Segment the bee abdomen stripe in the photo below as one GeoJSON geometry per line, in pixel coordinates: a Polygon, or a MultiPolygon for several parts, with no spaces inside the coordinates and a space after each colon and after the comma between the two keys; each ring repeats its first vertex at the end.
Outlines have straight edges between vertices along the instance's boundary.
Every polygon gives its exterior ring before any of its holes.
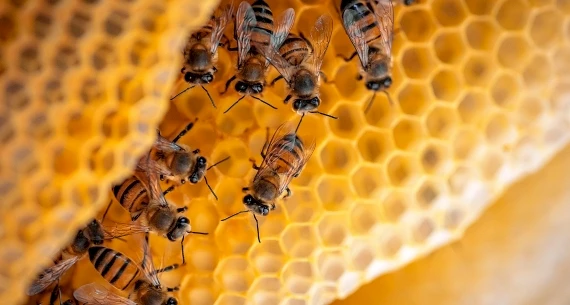
{"type": "Polygon", "coordinates": [[[282,57],[286,58],[289,55],[295,52],[308,52],[308,48],[295,48],[297,49],[292,49],[287,51],[283,53],[282,57]]]}
{"type": "Polygon", "coordinates": [[[137,180],[133,180],[125,189],[122,193],[120,198],[119,201],[121,204],[122,206],[126,197],[132,188],[136,186],[138,183],[138,181],[137,180]]]}
{"type": "Polygon", "coordinates": [[[105,276],[113,266],[118,256],[120,256],[120,254],[119,253],[115,253],[112,257],[110,261],[104,266],[103,270],[101,270],[101,276],[105,277],[105,276]]]}
{"type": "Polygon", "coordinates": [[[137,278],[139,271],[138,269],[137,269],[133,276],[126,285],[122,288],[121,289],[121,290],[125,290],[131,283],[135,278],[137,278]]]}
{"type": "Polygon", "coordinates": [[[113,251],[112,250],[107,248],[103,248],[103,250],[97,258],[95,262],[92,261],[93,264],[96,270],[99,270],[101,266],[109,252],[113,251]]]}
{"type": "Polygon", "coordinates": [[[363,33],[367,32],[377,27],[377,26],[376,22],[373,22],[363,27],[362,30],[363,33]]]}
{"type": "Polygon", "coordinates": [[[135,203],[139,201],[139,198],[140,200],[142,196],[147,194],[146,189],[142,188],[135,198],[132,201],[127,210],[131,211],[131,209],[135,203]]]}
{"type": "Polygon", "coordinates": [[[121,267],[117,272],[113,278],[109,281],[112,285],[113,284],[120,278],[124,271],[128,266],[130,263],[129,261],[125,261],[121,267]]]}

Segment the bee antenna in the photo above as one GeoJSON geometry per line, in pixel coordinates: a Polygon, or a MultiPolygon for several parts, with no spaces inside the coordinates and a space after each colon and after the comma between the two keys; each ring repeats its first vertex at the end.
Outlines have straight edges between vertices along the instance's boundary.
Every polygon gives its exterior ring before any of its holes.
{"type": "Polygon", "coordinates": [[[227,217],[221,220],[221,221],[225,221],[229,219],[234,217],[235,216],[240,215],[238,214],[249,212],[249,210],[243,210],[245,211],[241,211],[227,217]]]}
{"type": "Polygon", "coordinates": [[[298,124],[295,130],[295,134],[296,134],[298,130],[305,115],[304,112],[300,119],[298,124]]]}
{"type": "Polygon", "coordinates": [[[217,108],[210,94],[206,88],[202,85],[201,84],[201,88],[207,93],[207,95],[211,102],[214,108],[217,108]]]}
{"type": "Polygon", "coordinates": [[[389,101],[390,105],[393,105],[394,104],[392,99],[391,96],[388,91],[384,90],[381,92],[385,93],[389,101]]]}
{"type": "Polygon", "coordinates": [[[186,232],[189,234],[198,234],[203,235],[207,235],[210,233],[205,232],[189,231],[186,232]]]}
{"type": "Polygon", "coordinates": [[[337,119],[339,118],[328,114],[317,111],[312,111],[309,113],[314,113],[319,114],[333,119],[337,119]]]}
{"type": "Polygon", "coordinates": [[[226,160],[230,159],[230,156],[227,157],[221,160],[207,168],[207,170],[209,170],[214,167],[218,165],[223,162],[228,161],[226,160]]]}
{"type": "Polygon", "coordinates": [[[170,102],[171,101],[175,98],[187,91],[195,87],[195,85],[191,86],[190,86],[182,91],[175,95],[174,97],[170,98],[170,102]]]}
{"type": "Polygon", "coordinates": [[[212,193],[216,200],[217,202],[218,198],[217,196],[209,184],[206,176],[204,174],[204,180],[211,193],[212,193]]]}
{"type": "Polygon", "coordinates": [[[377,92],[375,91],[372,96],[364,112],[366,114],[370,109],[372,105],[375,98],[377,92]]]}
{"type": "Polygon", "coordinates": [[[244,98],[245,98],[245,95],[244,95],[241,97],[231,105],[228,109],[224,111],[224,114],[231,110],[236,104],[244,98]]]}
{"type": "Polygon", "coordinates": [[[181,241],[181,245],[182,261],[182,265],[185,265],[185,260],[184,245],[184,241],[185,235],[183,235],[181,241]]]}
{"type": "Polygon", "coordinates": [[[260,98],[259,98],[255,96],[250,96],[253,98],[259,101],[260,101],[265,104],[274,109],[276,109],[278,108],[265,101],[260,98]]]}
{"type": "Polygon", "coordinates": [[[255,213],[252,213],[253,216],[256,223],[257,234],[258,242],[261,243],[260,239],[259,226],[257,218],[256,219],[255,213]]]}

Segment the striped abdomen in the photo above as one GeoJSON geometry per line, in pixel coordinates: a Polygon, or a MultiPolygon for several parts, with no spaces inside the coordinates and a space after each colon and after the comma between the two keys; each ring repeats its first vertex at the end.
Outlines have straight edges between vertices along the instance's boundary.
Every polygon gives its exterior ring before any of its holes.
{"type": "Polygon", "coordinates": [[[371,5],[375,5],[374,1],[368,0],[369,1],[355,0],[343,0],[341,4],[341,12],[344,13],[345,9],[351,9],[358,13],[355,22],[356,26],[361,29],[364,34],[367,43],[369,44],[381,38],[381,33],[378,22],[377,22],[373,11],[371,5]]]}
{"type": "Polygon", "coordinates": [[[215,16],[212,15],[208,23],[201,28],[197,31],[192,34],[191,37],[199,41],[207,37],[209,37],[212,32],[214,24],[215,24],[216,20],[215,21],[215,16]]]}
{"type": "Polygon", "coordinates": [[[139,275],[139,269],[133,261],[121,253],[117,251],[104,247],[98,246],[89,248],[89,258],[94,267],[101,275],[104,278],[112,285],[121,290],[125,290],[139,275]]]}
{"type": "Polygon", "coordinates": [[[274,24],[272,11],[269,6],[265,1],[261,0],[256,0],[252,5],[256,20],[256,25],[251,31],[251,40],[252,42],[264,45],[269,45],[270,40],[273,33],[274,24]]]}
{"type": "Polygon", "coordinates": [[[305,40],[298,36],[290,33],[287,37],[282,45],[279,50],[280,55],[287,61],[292,65],[297,66],[301,64],[308,56],[310,51],[309,46],[305,40]]]}
{"type": "Polygon", "coordinates": [[[300,171],[299,166],[303,164],[304,150],[303,144],[299,137],[295,134],[285,134],[282,138],[277,140],[269,149],[269,152],[267,156],[268,160],[268,164],[276,173],[294,175],[300,171]]]}
{"type": "Polygon", "coordinates": [[[130,214],[133,221],[138,219],[142,213],[148,205],[149,199],[147,191],[145,187],[136,177],[132,176],[126,180],[121,184],[113,187],[113,193],[116,199],[130,214]]]}

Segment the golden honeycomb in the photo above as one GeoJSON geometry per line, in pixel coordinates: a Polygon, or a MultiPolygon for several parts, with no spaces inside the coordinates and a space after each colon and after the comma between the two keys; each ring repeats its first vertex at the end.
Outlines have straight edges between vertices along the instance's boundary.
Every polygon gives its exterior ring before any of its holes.
{"type": "MultiPolygon", "coordinates": [[[[226,115],[221,113],[240,96],[234,93],[220,94],[235,68],[235,55],[221,48],[215,83],[206,86],[218,106],[215,110],[202,89],[192,89],[168,103],[167,98],[186,88],[178,78],[183,38],[212,12],[214,2],[204,6],[191,1],[63,1],[13,1],[0,5],[0,83],[5,90],[0,131],[2,138],[2,187],[4,198],[0,231],[0,294],[4,300],[20,300],[25,286],[33,276],[82,223],[108,202],[109,186],[124,179],[151,142],[158,122],[162,135],[172,137],[190,121],[200,119],[180,142],[200,149],[210,162],[232,157],[206,174],[219,199],[215,200],[204,183],[180,186],[166,198],[179,206],[186,205],[193,230],[211,233],[207,236],[189,236],[185,243],[186,266],[163,276],[168,285],[181,285],[177,296],[182,304],[325,304],[344,297],[380,275],[400,267],[457,238],[508,185],[539,168],[568,142],[570,125],[570,83],[565,77],[570,57],[570,2],[562,0],[421,0],[409,7],[396,5],[392,96],[394,106],[380,93],[368,113],[363,112],[371,95],[356,79],[358,61],[346,62],[335,55],[349,55],[353,50],[337,16],[338,0],[267,0],[276,14],[291,6],[297,11],[294,32],[306,32],[320,14],[330,13],[336,24],[322,70],[333,83],[321,85],[322,111],[339,117],[338,121],[312,114],[305,118],[299,134],[316,138],[317,147],[302,175],[291,183],[293,194],[266,217],[258,217],[262,242],[258,244],[254,220],[248,213],[220,223],[221,219],[243,209],[241,189],[254,175],[249,158],[259,160],[267,126],[273,130],[284,121],[299,119],[282,101],[287,92],[282,81],[264,92],[263,98],[279,108],[275,110],[246,97],[226,115]],[[46,154],[35,153],[46,145],[46,154]],[[61,114],[62,122],[52,117],[61,114]]],[[[152,238],[153,252],[165,265],[181,261],[179,244],[152,238]]],[[[102,279],[83,259],[71,274],[70,288],[102,279]]],[[[115,204],[109,219],[123,222],[126,216],[115,204]]]]}

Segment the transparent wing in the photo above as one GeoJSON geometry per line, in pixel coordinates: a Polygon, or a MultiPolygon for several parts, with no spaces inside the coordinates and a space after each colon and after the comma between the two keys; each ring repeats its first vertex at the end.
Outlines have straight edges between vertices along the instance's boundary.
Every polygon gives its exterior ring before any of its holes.
{"type": "Polygon", "coordinates": [[[238,51],[238,68],[241,68],[243,65],[250,48],[251,29],[256,26],[255,14],[250,4],[245,1],[240,3],[237,11],[235,24],[236,28],[236,32],[238,51]]]}
{"type": "Polygon", "coordinates": [[[148,184],[149,182],[147,177],[148,173],[153,173],[159,176],[162,175],[168,177],[174,175],[170,168],[163,163],[150,159],[144,158],[139,161],[135,172],[135,176],[148,188],[148,184]]]}
{"type": "Polygon", "coordinates": [[[104,231],[105,239],[109,239],[118,238],[131,235],[150,232],[151,228],[136,222],[129,223],[116,223],[111,226],[106,226],[104,231]]]}
{"type": "Polygon", "coordinates": [[[310,35],[311,39],[311,43],[313,47],[312,62],[313,66],[313,70],[318,76],[321,69],[322,63],[331,39],[332,35],[333,24],[332,17],[327,14],[320,16],[317,20],[314,26],[311,30],[310,35]]]}
{"type": "Polygon", "coordinates": [[[350,9],[346,9],[343,14],[343,24],[346,32],[355,48],[361,62],[362,67],[366,67],[368,64],[368,56],[369,48],[364,34],[358,26],[357,21],[358,13],[354,10],[350,9]]]}
{"type": "Polygon", "coordinates": [[[288,83],[291,80],[295,67],[291,65],[279,54],[278,50],[270,45],[266,47],[259,47],[259,50],[266,58],[275,68],[283,77],[288,83]]]}
{"type": "Polygon", "coordinates": [[[83,304],[100,305],[138,305],[133,301],[128,299],[117,295],[108,290],[104,287],[98,284],[94,283],[90,283],[82,286],[75,290],[73,294],[74,298],[83,304]]]}
{"type": "Polygon", "coordinates": [[[275,21],[274,25],[273,34],[271,37],[270,44],[275,50],[278,50],[284,42],[290,31],[295,19],[295,13],[293,8],[289,8],[280,15],[279,19],[275,21]]]}
{"type": "Polygon", "coordinates": [[[150,158],[150,153],[142,158],[139,162],[137,169],[142,169],[142,171],[135,171],[135,175],[139,180],[144,185],[148,192],[149,198],[149,205],[155,205],[157,204],[164,207],[168,207],[169,205],[165,198],[162,190],[160,184],[160,175],[171,176],[172,172],[167,168],[160,163],[155,161],[150,158]]]}
{"type": "Polygon", "coordinates": [[[215,23],[212,29],[210,44],[210,50],[211,54],[215,54],[219,45],[219,43],[223,35],[223,33],[228,23],[232,16],[233,12],[233,1],[231,4],[225,7],[218,18],[216,18],[215,23]]]}
{"type": "Polygon", "coordinates": [[[140,264],[140,268],[143,273],[148,280],[156,287],[160,287],[160,282],[155,268],[148,238],[148,234],[144,234],[144,238],[136,239],[140,246],[139,248],[142,249],[142,258],[139,251],[140,264]]]}
{"type": "Polygon", "coordinates": [[[79,260],[79,257],[76,256],[71,258],[61,261],[55,265],[46,269],[39,275],[38,279],[33,282],[30,286],[27,291],[27,295],[31,296],[40,293],[57,280],[79,260]]]}
{"type": "Polygon", "coordinates": [[[382,42],[383,50],[385,54],[391,57],[392,43],[393,39],[394,27],[394,14],[392,1],[378,1],[373,7],[375,16],[379,25],[382,37],[382,42]]]}
{"type": "Polygon", "coordinates": [[[153,149],[155,149],[163,153],[169,153],[181,151],[185,150],[180,146],[165,138],[159,134],[153,145],[153,149]]]}

